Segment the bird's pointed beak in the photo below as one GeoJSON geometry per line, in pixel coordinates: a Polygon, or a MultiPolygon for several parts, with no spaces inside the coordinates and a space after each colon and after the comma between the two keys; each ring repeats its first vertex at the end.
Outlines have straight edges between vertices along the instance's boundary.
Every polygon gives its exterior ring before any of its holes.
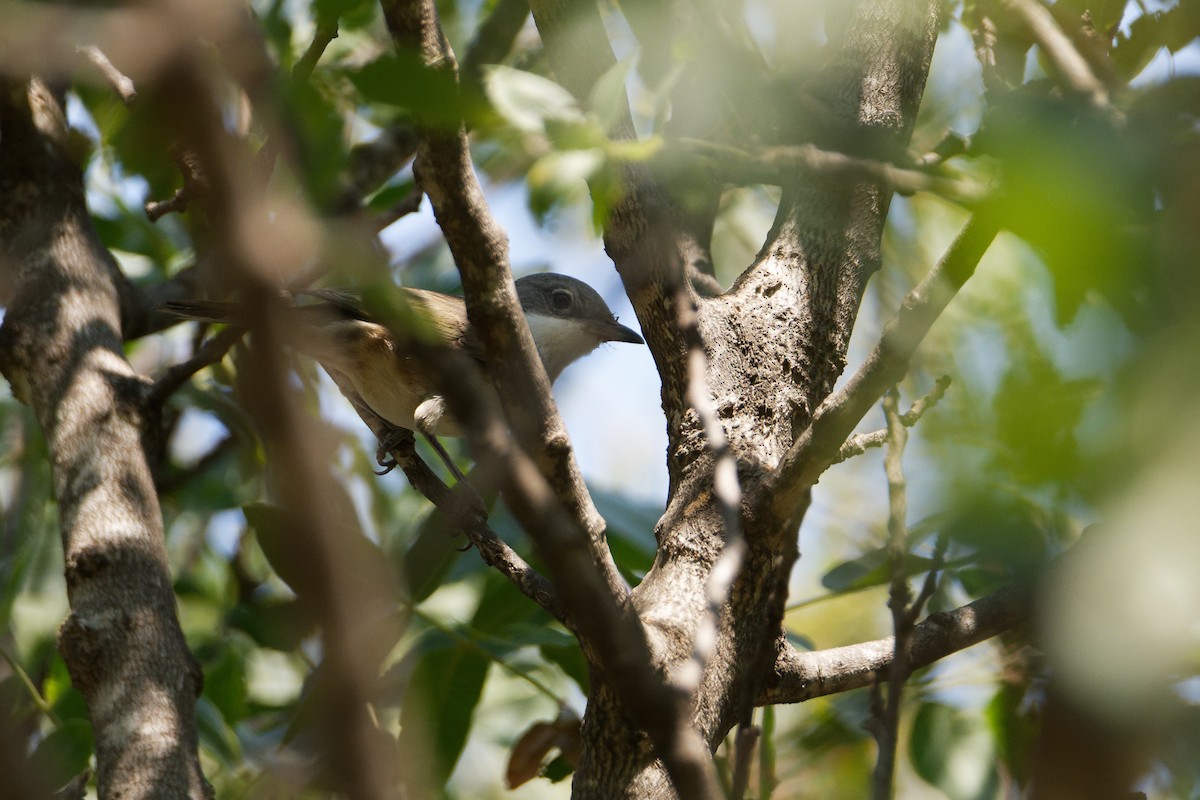
{"type": "Polygon", "coordinates": [[[644,344],[644,339],[635,331],[613,320],[613,321],[600,324],[597,331],[604,341],[617,342],[623,342],[635,344],[644,344]]]}

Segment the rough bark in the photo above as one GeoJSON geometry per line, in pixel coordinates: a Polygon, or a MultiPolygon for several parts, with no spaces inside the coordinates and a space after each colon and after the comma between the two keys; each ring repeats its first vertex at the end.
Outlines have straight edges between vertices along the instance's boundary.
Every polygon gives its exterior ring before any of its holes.
{"type": "MultiPolygon", "coordinates": [[[[775,225],[759,258],[725,295],[707,298],[692,289],[687,301],[696,303],[709,361],[707,378],[750,502],[742,507],[749,550],[721,620],[719,642],[694,701],[693,722],[712,747],[749,712],[774,661],[789,573],[798,553],[795,533],[807,506],[807,492],[781,512],[754,489],[765,484],[845,367],[847,345],[867,280],[880,266],[880,241],[891,191],[871,180],[815,179],[783,176],[785,189],[775,225]]],[[[630,195],[616,208],[605,235],[607,249],[623,278],[663,379],[663,401],[668,424],[669,505],[656,530],[659,546],[655,565],[631,596],[649,636],[657,665],[669,674],[692,655],[692,638],[706,609],[705,592],[709,574],[724,546],[724,526],[712,491],[714,462],[695,412],[686,404],[686,378],[675,291],[696,261],[695,220],[681,220],[642,174],[630,173],[630,195]]],[[[858,154],[895,154],[907,147],[936,39],[938,4],[927,0],[859,3],[825,75],[813,89],[831,117],[825,129],[842,132],[858,154]]],[[[575,780],[575,797],[672,797],[670,784],[642,738],[629,730],[629,721],[604,675],[595,674],[584,729],[584,752],[575,780]]],[[[784,131],[798,145],[808,131],[784,131]]],[[[572,72],[576,67],[558,61],[556,71],[572,72]]],[[[540,3],[533,3],[534,16],[541,27],[540,3]]],[[[588,85],[576,76],[567,86],[588,85]]]]}
{"type": "Polygon", "coordinates": [[[42,81],[0,84],[0,269],[7,312],[0,334],[0,366],[18,398],[32,406],[48,440],[59,512],[71,614],[60,630],[58,645],[76,686],[84,696],[95,732],[98,785],[101,798],[211,798],[198,761],[195,703],[203,679],[179,629],[158,501],[146,459],[157,421],[147,401],[148,385],[123,358],[121,300],[128,287],[93,229],[84,203],[82,176],[67,148],[67,130],[60,101],[42,81]]]}

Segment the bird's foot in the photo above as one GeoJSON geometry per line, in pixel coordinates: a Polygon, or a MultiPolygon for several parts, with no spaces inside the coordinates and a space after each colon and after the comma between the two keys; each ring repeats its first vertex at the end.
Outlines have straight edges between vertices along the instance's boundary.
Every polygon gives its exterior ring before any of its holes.
{"type": "Polygon", "coordinates": [[[380,440],[377,448],[376,457],[377,464],[383,469],[374,471],[378,475],[386,475],[398,466],[397,460],[391,456],[390,452],[413,438],[413,432],[403,428],[390,428],[386,434],[380,440]]]}

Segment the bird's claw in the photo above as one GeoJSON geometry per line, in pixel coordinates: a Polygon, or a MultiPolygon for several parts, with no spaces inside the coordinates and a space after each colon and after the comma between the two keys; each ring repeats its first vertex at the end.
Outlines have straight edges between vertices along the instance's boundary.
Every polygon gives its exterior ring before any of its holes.
{"type": "Polygon", "coordinates": [[[388,474],[399,465],[397,460],[389,452],[399,446],[405,438],[413,436],[411,431],[398,428],[392,428],[380,439],[376,453],[376,462],[382,469],[374,472],[380,476],[388,474]]]}

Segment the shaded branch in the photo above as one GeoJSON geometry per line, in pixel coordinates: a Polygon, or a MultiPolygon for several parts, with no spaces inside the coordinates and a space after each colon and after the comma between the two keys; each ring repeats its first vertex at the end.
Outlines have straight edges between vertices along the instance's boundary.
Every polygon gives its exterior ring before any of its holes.
{"type": "Polygon", "coordinates": [[[829,396],[818,408],[811,423],[795,441],[762,491],[761,498],[779,519],[787,519],[827,467],[833,463],[853,428],[888,387],[897,383],[905,374],[915,350],[956,293],[971,275],[999,230],[990,214],[980,212],[972,216],[940,261],[921,283],[906,296],[896,317],[886,324],[880,341],[861,367],[839,391],[829,396]]]}
{"type": "Polygon", "coordinates": [[[338,23],[336,19],[332,21],[324,21],[317,24],[313,39],[306,50],[293,66],[291,76],[294,81],[302,83],[307,81],[327,47],[338,34],[338,23]]]}
{"type": "MultiPolygon", "coordinates": [[[[400,440],[388,452],[405,474],[412,486],[430,501],[456,527],[464,533],[479,552],[485,563],[505,576],[523,593],[570,629],[574,629],[573,623],[558,597],[553,585],[499,537],[487,523],[486,509],[469,502],[466,497],[447,486],[416,453],[414,436],[410,430],[408,436],[400,440]]],[[[327,372],[366,425],[380,441],[392,440],[391,433],[396,429],[372,411],[361,399],[350,382],[341,372],[325,366],[327,372]]]]}
{"type": "Polygon", "coordinates": [[[1000,0],[1000,5],[1019,19],[1039,45],[1055,72],[1071,92],[1084,98],[1096,109],[1119,117],[1119,113],[1112,108],[1107,88],[1096,76],[1087,61],[1060,27],[1049,9],[1037,0],[1000,0]]]}
{"type": "Polygon", "coordinates": [[[834,177],[868,180],[904,195],[931,192],[965,205],[977,205],[990,195],[990,188],[973,179],[902,167],[888,162],[854,156],[839,152],[821,149],[811,144],[765,148],[756,152],[748,152],[733,146],[691,139],[679,140],[684,148],[702,158],[717,177],[735,185],[758,184],[784,186],[795,182],[797,176],[817,174],[834,177]]]}
{"type": "MultiPolygon", "coordinates": [[[[758,705],[795,703],[872,685],[875,672],[888,670],[894,661],[896,639],[890,636],[878,640],[841,647],[808,652],[798,652],[784,639],[779,640],[777,659],[764,689],[755,700],[758,705]]],[[[908,670],[913,671],[1004,632],[1029,620],[1032,613],[1034,594],[1030,587],[1008,587],[952,611],[933,613],[914,627],[907,653],[908,670]]]]}
{"type": "Polygon", "coordinates": [[[96,68],[125,104],[132,104],[137,99],[137,92],[133,81],[116,68],[104,53],[96,46],[84,46],[79,48],[80,52],[92,66],[96,68]]]}
{"type": "Polygon", "coordinates": [[[187,383],[192,376],[202,369],[220,361],[232,346],[244,336],[245,329],[230,325],[207,340],[197,353],[186,361],[171,366],[161,375],[148,392],[148,402],[154,405],[160,405],[187,383]]]}

